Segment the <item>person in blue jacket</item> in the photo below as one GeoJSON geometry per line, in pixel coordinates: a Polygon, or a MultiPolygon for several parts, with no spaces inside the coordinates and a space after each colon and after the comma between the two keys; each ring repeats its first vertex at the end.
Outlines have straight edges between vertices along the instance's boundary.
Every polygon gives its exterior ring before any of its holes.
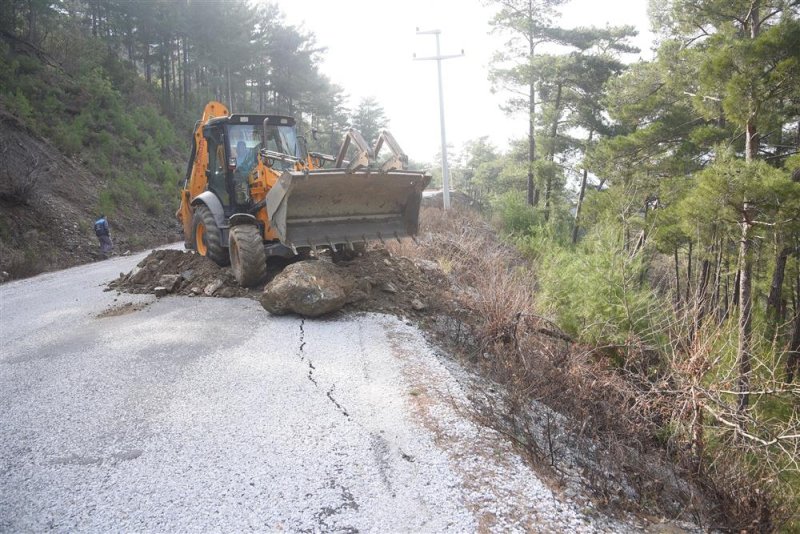
{"type": "Polygon", "coordinates": [[[110,235],[110,230],[108,222],[104,214],[101,214],[94,224],[94,230],[99,240],[101,253],[105,258],[112,252],[113,244],[110,235]]]}

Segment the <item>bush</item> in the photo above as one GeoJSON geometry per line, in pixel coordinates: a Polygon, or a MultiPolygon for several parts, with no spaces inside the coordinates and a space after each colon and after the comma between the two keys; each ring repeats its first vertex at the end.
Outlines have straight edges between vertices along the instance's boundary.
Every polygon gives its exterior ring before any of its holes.
{"type": "Polygon", "coordinates": [[[7,256],[4,261],[4,269],[8,272],[11,279],[18,279],[33,276],[47,270],[48,264],[48,259],[42,257],[41,252],[28,247],[20,249],[10,249],[6,250],[7,256]]]}
{"type": "Polygon", "coordinates": [[[73,156],[79,153],[82,147],[82,137],[66,125],[61,124],[55,128],[52,134],[52,137],[55,144],[66,156],[73,156]]]}
{"type": "Polygon", "coordinates": [[[117,211],[117,204],[112,192],[108,190],[104,190],[99,193],[98,200],[97,210],[99,213],[103,213],[109,216],[114,216],[117,211]]]}
{"type": "Polygon", "coordinates": [[[527,233],[531,227],[541,223],[542,219],[534,208],[528,205],[524,193],[514,191],[510,191],[497,196],[490,200],[490,205],[493,213],[497,216],[504,231],[512,235],[518,235],[527,233]]]}
{"type": "Polygon", "coordinates": [[[555,318],[560,326],[584,341],[592,343],[625,345],[633,338],[641,339],[654,346],[660,347],[663,342],[659,334],[668,314],[655,294],[642,284],[644,262],[641,255],[631,257],[612,230],[595,230],[573,251],[552,240],[541,246],[537,252],[540,270],[538,304],[544,313],[555,318]]]}
{"type": "Polygon", "coordinates": [[[33,119],[34,109],[27,97],[23,94],[21,90],[17,89],[13,94],[8,97],[8,102],[7,104],[11,112],[23,119],[28,120],[33,119]]]}

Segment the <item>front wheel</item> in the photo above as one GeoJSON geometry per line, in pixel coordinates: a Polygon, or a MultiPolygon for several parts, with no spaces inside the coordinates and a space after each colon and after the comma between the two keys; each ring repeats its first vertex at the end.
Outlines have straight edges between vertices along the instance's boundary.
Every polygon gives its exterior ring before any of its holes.
{"type": "Polygon", "coordinates": [[[267,275],[266,268],[266,253],[261,234],[257,225],[243,224],[231,227],[229,237],[229,247],[231,266],[234,276],[241,287],[253,287],[264,281],[267,275]]]}
{"type": "Polygon", "coordinates": [[[222,242],[222,234],[210,209],[204,205],[198,205],[194,211],[192,219],[192,243],[193,247],[200,255],[208,257],[221,266],[227,266],[229,261],[228,252],[222,242]]]}

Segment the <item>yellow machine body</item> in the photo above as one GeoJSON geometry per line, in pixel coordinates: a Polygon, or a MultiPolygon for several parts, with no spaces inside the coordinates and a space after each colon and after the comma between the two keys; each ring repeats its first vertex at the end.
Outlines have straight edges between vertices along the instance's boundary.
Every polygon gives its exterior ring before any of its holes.
{"type": "Polygon", "coordinates": [[[285,256],[320,247],[352,249],[355,243],[413,236],[417,232],[421,195],[431,178],[426,172],[407,170],[407,159],[388,132],[382,132],[375,147],[369,147],[357,131],[349,130],[337,157],[307,151],[303,138],[296,135],[294,118],[276,115],[230,114],[226,106],[218,102],[209,102],[193,132],[193,148],[182,190],[180,206],[176,215],[182,225],[187,246],[223,265],[230,261],[241,285],[253,285],[263,272],[255,263],[264,263],[267,256],[276,254],[285,256]],[[382,147],[393,153],[379,166],[375,160],[382,147]]]}

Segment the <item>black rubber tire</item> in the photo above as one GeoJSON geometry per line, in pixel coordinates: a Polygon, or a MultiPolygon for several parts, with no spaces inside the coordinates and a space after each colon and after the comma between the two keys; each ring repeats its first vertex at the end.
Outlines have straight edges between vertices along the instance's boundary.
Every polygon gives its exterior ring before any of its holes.
{"type": "Polygon", "coordinates": [[[196,207],[193,214],[192,223],[192,231],[191,240],[192,248],[202,255],[211,259],[220,266],[227,266],[230,261],[227,247],[224,246],[222,240],[222,234],[210,209],[206,206],[201,204],[196,207]],[[201,224],[203,228],[202,234],[204,242],[204,247],[197,242],[198,231],[201,224]]]}
{"type": "Polygon", "coordinates": [[[243,287],[253,287],[264,281],[267,275],[267,268],[266,264],[267,258],[262,236],[257,226],[246,224],[231,227],[229,238],[229,247],[232,271],[239,285],[243,287]]]}

